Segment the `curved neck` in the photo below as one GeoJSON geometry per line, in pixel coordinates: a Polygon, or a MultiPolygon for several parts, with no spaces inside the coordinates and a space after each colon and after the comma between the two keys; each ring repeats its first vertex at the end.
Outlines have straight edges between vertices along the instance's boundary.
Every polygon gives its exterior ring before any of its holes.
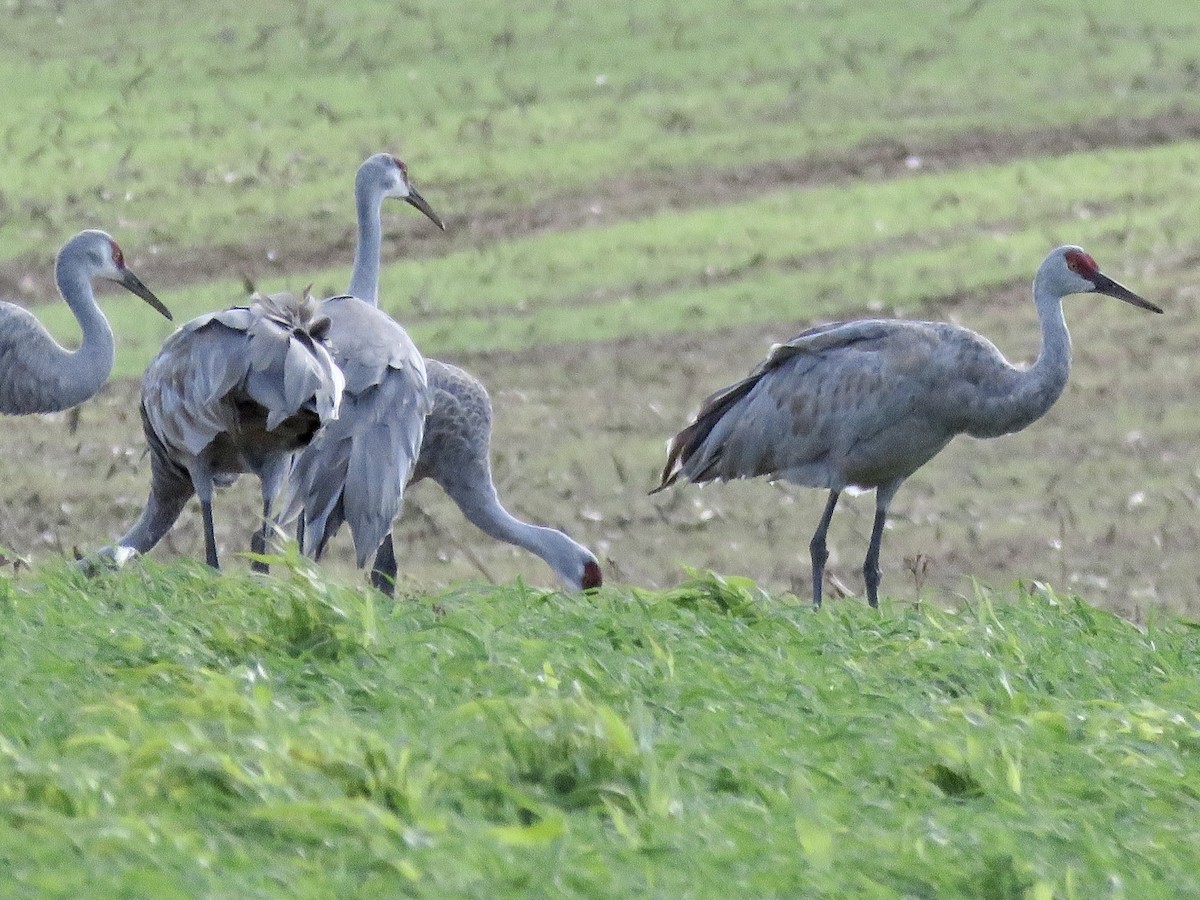
{"type": "Polygon", "coordinates": [[[82,334],[81,343],[75,351],[65,352],[63,358],[57,365],[63,392],[59,398],[65,408],[81,403],[101,388],[111,372],[115,356],[114,337],[108,322],[96,304],[89,278],[77,268],[59,265],[56,269],[56,281],[61,294],[78,321],[82,334]]]}
{"type": "Polygon", "coordinates": [[[1062,297],[1050,292],[1035,281],[1034,298],[1041,326],[1042,344],[1038,357],[1032,366],[1016,374],[1011,390],[981,405],[979,423],[970,433],[982,437],[996,436],[1020,430],[1044,415],[1060,396],[1067,382],[1071,364],[1071,343],[1062,308],[1062,297]]]}
{"type": "Polygon", "coordinates": [[[577,552],[574,542],[568,537],[555,529],[529,524],[511,515],[502,505],[489,478],[487,486],[475,485],[478,489],[474,490],[464,482],[447,480],[440,483],[470,522],[491,537],[520,547],[540,557],[567,583],[572,583],[573,575],[565,570],[569,559],[577,552]]]}
{"type": "Polygon", "coordinates": [[[355,196],[358,225],[358,235],[351,279],[348,293],[374,306],[378,306],[378,287],[380,264],[381,236],[381,210],[383,197],[363,184],[356,184],[355,196]]]}
{"type": "Polygon", "coordinates": [[[1071,340],[1066,324],[1062,304],[1063,297],[1051,294],[1038,284],[1034,298],[1042,331],[1042,345],[1038,358],[1025,375],[1025,388],[1030,416],[1024,424],[1031,422],[1043,415],[1058,398],[1065,387],[1071,367],[1071,340]]]}

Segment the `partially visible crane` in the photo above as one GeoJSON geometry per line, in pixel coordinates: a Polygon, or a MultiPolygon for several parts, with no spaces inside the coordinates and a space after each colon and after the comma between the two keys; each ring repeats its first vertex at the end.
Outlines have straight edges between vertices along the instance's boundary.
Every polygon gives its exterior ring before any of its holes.
{"type": "Polygon", "coordinates": [[[344,521],[350,526],[358,567],[365,567],[390,536],[393,522],[401,510],[404,488],[410,480],[421,445],[426,418],[433,406],[424,360],[404,329],[377,306],[382,201],[388,196],[405,200],[444,230],[443,222],[409,181],[407,166],[393,155],[381,153],[369,157],[358,169],[355,180],[358,238],[350,295],[329,298],[322,303],[320,312],[331,320],[329,336],[336,363],[346,374],[345,406],[337,422],[322,430],[307,448],[295,458],[281,509],[281,523],[299,520],[297,529],[303,551],[318,560],[344,521]]]}
{"type": "Polygon", "coordinates": [[[291,455],[308,444],[319,429],[338,417],[345,380],[324,344],[331,325],[311,298],[280,294],[252,296],[250,305],[202,315],[179,328],[166,342],[143,376],[141,414],[151,459],[151,486],[148,501],[137,521],[114,547],[100,551],[101,559],[120,565],[135,553],[146,553],[167,533],[194,492],[200,498],[207,564],[219,569],[212,510],[213,487],[233,482],[239,473],[253,472],[262,482],[263,528],[255,534],[252,550],[263,553],[272,503],[283,482],[291,455]]]}
{"type": "Polygon", "coordinates": [[[973,331],[947,323],[898,320],[849,321],[815,327],[776,347],[748,377],[709,396],[692,422],[671,440],[658,492],[682,477],[695,483],[762,476],[831,491],[811,544],[814,607],[821,606],[827,531],[840,492],[847,488],[876,489],[876,512],[863,572],[869,605],[878,606],[879,553],[888,506],[902,483],[958,434],[992,437],[1021,430],[1042,416],[1061,395],[1069,374],[1072,353],[1061,302],[1070,294],[1101,293],[1157,313],[1164,311],[1100,272],[1095,260],[1077,245],[1055,248],[1037,269],[1032,292],[1041,326],[1042,346],[1036,362],[1027,369],[1011,365],[991,342],[973,331]]]}
{"type": "Polygon", "coordinates": [[[81,345],[72,352],[59,345],[36,318],[23,307],[0,301],[0,413],[16,415],[60,411],[80,404],[95,394],[106,383],[115,359],[114,333],[96,303],[91,282],[95,277],[115,282],[138,296],[170,321],[171,313],[126,265],[120,246],[106,233],[98,230],[84,230],[67,241],[56,254],[55,277],[59,292],[74,314],[82,331],[81,345]]]}
{"type": "MultiPolygon", "coordinates": [[[[602,585],[602,572],[594,554],[557,529],[529,524],[514,517],[501,505],[493,481],[489,456],[492,427],[492,407],[484,385],[465,370],[433,359],[425,360],[435,406],[426,420],[424,436],[412,483],[429,477],[443,488],[470,522],[493,538],[518,546],[542,558],[566,586],[574,590],[595,588],[602,585]]],[[[397,571],[390,535],[382,544],[373,575],[374,584],[382,590],[389,590],[397,571]]]]}

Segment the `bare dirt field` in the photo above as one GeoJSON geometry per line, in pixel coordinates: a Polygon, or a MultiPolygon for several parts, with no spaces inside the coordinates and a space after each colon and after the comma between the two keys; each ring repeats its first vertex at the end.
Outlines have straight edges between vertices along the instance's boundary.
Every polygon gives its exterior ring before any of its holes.
{"type": "MultiPolygon", "coordinates": [[[[895,501],[883,551],[884,595],[950,602],[974,592],[970,579],[1005,588],[1017,577],[1046,581],[1137,619],[1156,607],[1200,612],[1197,507],[1200,503],[1200,465],[1191,410],[1200,377],[1189,364],[1195,340],[1180,324],[1195,317],[1197,297],[1181,260],[1176,271],[1156,273],[1178,288],[1153,298],[1168,309],[1165,317],[1150,317],[1103,298],[1074,297],[1065,304],[1077,351],[1070,385],[1051,413],[1021,434],[990,441],[960,438],[908,482],[895,501]]],[[[449,360],[469,368],[489,385],[495,407],[494,467],[501,496],[518,516],[562,527],[598,552],[610,581],[648,586],[675,584],[686,566],[751,576],[770,588],[808,594],[808,542],[824,501],[823,492],[762,483],[678,487],[651,498],[665,443],[709,392],[744,374],[770,347],[811,323],[799,320],[773,326],[643,340],[547,347],[528,352],[463,356],[449,360]]],[[[34,560],[92,550],[122,532],[141,508],[149,476],[136,408],[137,383],[117,381],[83,407],[74,432],[68,415],[6,419],[0,443],[0,543],[34,560]]],[[[902,174],[909,154],[944,167],[1132,142],[1159,142],[1200,133],[1200,119],[1151,122],[1135,132],[1111,127],[1011,135],[967,135],[942,145],[862,148],[852,157],[789,167],[783,163],[741,173],[711,173],[731,199],[795,184],[902,174]]],[[[552,583],[542,562],[475,532],[433,484],[414,489],[398,536],[404,590],[424,591],[464,577],[552,583]]],[[[1040,337],[1027,285],[1020,283],[993,295],[943,299],[905,314],[957,320],[990,336],[1012,360],[1032,360],[1040,337]]],[[[838,584],[856,593],[874,506],[867,497],[842,501],[831,531],[830,572],[838,584]]],[[[532,230],[574,227],[578,196],[533,209],[461,223],[469,241],[484,243],[532,230]]],[[[231,554],[246,547],[257,516],[257,487],[245,479],[217,499],[218,535],[230,566],[246,565],[231,554]]],[[[625,187],[605,205],[606,215],[636,216],[651,204],[685,203],[691,182],[625,187]]],[[[156,283],[192,280],[241,270],[244,249],[154,273],[156,283]]],[[[198,510],[192,507],[155,555],[200,554],[198,510]]],[[[352,578],[346,535],[337,541],[328,564],[352,578]]],[[[407,251],[434,252],[419,240],[404,228],[407,251]]],[[[846,318],[868,314],[848,298],[846,318]]],[[[13,270],[4,282],[30,284],[13,270]]]]}

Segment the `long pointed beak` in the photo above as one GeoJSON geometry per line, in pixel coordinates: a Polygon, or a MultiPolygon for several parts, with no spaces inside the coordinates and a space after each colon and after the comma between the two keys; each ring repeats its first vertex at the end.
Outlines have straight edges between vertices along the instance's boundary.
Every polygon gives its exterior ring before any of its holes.
{"type": "Polygon", "coordinates": [[[122,286],[142,299],[167,319],[173,321],[173,316],[169,310],[142,282],[130,269],[123,269],[121,278],[119,282],[122,286]]]}
{"type": "Polygon", "coordinates": [[[1163,313],[1164,309],[1146,300],[1116,281],[1098,272],[1092,280],[1096,287],[1096,292],[1120,299],[1137,307],[1157,313],[1163,313]]]}
{"type": "Polygon", "coordinates": [[[408,194],[403,199],[420,211],[442,230],[446,231],[446,226],[440,218],[415,188],[410,185],[408,194]]]}

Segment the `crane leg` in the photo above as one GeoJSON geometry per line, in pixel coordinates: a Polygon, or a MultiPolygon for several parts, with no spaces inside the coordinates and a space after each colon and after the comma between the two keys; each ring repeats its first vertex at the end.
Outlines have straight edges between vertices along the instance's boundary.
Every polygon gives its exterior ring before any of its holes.
{"type": "Polygon", "coordinates": [[[213,520],[212,503],[211,498],[207,500],[201,500],[201,507],[205,539],[206,557],[207,564],[213,568],[219,570],[219,564],[216,547],[215,534],[213,520]]]}
{"type": "Polygon", "coordinates": [[[374,587],[389,597],[394,597],[395,582],[398,568],[394,550],[393,536],[390,531],[385,537],[376,553],[371,574],[371,582],[374,587]]]}
{"type": "Polygon", "coordinates": [[[810,545],[810,550],[812,562],[813,596],[813,605],[815,609],[820,609],[822,602],[822,593],[825,563],[828,557],[826,542],[827,531],[839,497],[839,492],[831,489],[826,506],[810,545]]]}
{"type": "MultiPolygon", "coordinates": [[[[251,541],[251,553],[258,555],[264,555],[267,551],[267,536],[270,519],[270,500],[264,497],[262,516],[264,521],[261,527],[253,533],[251,541]]],[[[254,559],[251,563],[251,571],[266,574],[269,570],[268,564],[254,559]]]]}
{"type": "Polygon", "coordinates": [[[881,578],[879,559],[883,533],[886,521],[887,509],[892,497],[900,485],[896,483],[876,490],[876,512],[870,541],[866,558],[864,562],[863,572],[869,606],[878,608],[878,588],[881,578]]]}

